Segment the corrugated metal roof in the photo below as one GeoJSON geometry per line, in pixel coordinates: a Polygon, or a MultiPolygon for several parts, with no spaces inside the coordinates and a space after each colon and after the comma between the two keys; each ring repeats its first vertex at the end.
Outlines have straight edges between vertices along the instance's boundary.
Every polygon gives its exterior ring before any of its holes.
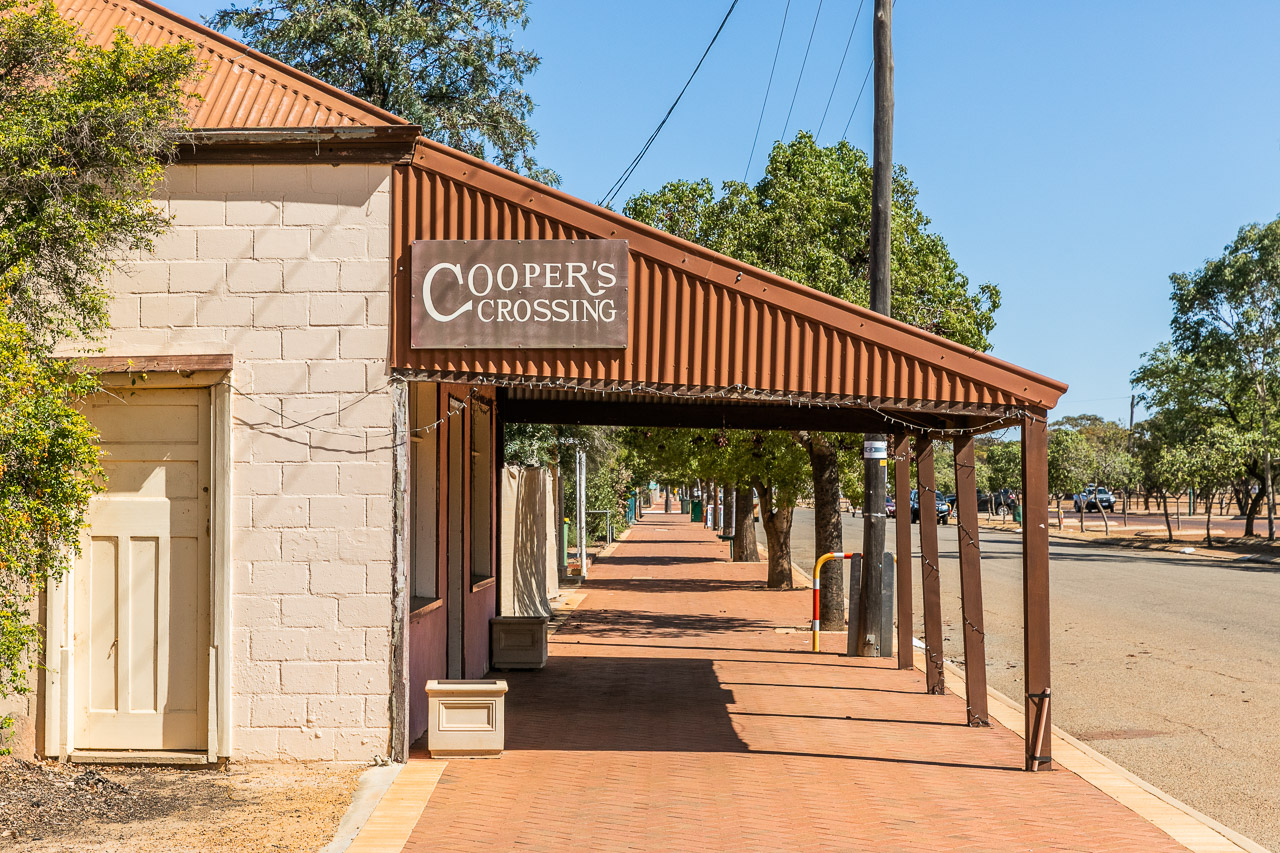
{"type": "Polygon", "coordinates": [[[199,58],[205,63],[205,73],[191,89],[204,100],[192,99],[191,126],[198,128],[257,128],[407,125],[405,120],[147,0],[53,0],[61,16],[79,25],[93,44],[108,45],[119,27],[140,43],[155,45],[187,41],[197,46],[199,58]]]}
{"type": "Polygon", "coordinates": [[[591,389],[597,391],[733,396],[959,414],[1000,414],[1023,408],[1045,410],[1054,407],[1067,385],[706,249],[426,139],[418,139],[413,165],[396,167],[393,182],[393,364],[444,381],[513,383],[530,387],[591,389]],[[625,350],[563,350],[409,349],[408,320],[410,298],[408,246],[418,239],[588,239],[628,239],[630,255],[629,347],[625,350]]]}

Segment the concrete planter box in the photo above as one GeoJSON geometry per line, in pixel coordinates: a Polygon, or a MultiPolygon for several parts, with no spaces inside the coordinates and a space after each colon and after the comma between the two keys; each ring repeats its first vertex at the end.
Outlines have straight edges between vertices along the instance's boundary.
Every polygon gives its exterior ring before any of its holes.
{"type": "Polygon", "coordinates": [[[426,685],[429,704],[429,716],[427,734],[427,749],[432,758],[496,757],[502,753],[505,739],[504,716],[504,698],[508,684],[502,680],[429,680],[426,685]]]}
{"type": "Polygon", "coordinates": [[[520,617],[502,617],[491,618],[491,669],[498,670],[539,669],[546,665],[548,655],[547,646],[547,632],[548,620],[546,616],[520,617]]]}

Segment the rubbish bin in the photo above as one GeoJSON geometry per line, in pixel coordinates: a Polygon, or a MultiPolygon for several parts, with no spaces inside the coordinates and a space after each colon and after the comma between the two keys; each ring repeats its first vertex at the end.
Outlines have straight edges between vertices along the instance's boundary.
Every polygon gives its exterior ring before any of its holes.
{"type": "Polygon", "coordinates": [[[690,502],[690,521],[694,523],[701,523],[703,520],[703,501],[699,499],[695,499],[690,502]]]}
{"type": "Polygon", "coordinates": [[[1019,504],[1014,506],[1013,513],[1014,522],[1021,525],[1023,518],[1023,511],[1022,506],[1019,504]]]}
{"type": "Polygon", "coordinates": [[[680,511],[682,514],[690,512],[690,503],[689,499],[685,497],[680,497],[680,511]]]}

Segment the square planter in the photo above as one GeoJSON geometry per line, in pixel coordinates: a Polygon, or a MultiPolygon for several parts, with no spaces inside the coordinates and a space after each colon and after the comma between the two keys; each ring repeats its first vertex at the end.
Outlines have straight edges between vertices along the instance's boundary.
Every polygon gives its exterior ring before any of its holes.
{"type": "Polygon", "coordinates": [[[548,620],[546,616],[518,617],[499,616],[491,619],[491,669],[498,670],[539,669],[547,663],[547,634],[548,620]]]}
{"type": "Polygon", "coordinates": [[[426,685],[429,707],[427,749],[432,758],[496,757],[504,750],[504,698],[508,684],[502,680],[429,680],[426,685]]]}

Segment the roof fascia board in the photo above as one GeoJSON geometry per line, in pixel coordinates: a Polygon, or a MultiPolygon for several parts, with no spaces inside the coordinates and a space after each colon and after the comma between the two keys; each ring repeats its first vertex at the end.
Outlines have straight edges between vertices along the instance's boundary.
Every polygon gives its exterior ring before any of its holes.
{"type": "Polygon", "coordinates": [[[198,129],[192,132],[188,141],[179,146],[176,157],[177,162],[226,164],[247,163],[298,163],[321,162],[346,163],[405,163],[410,160],[420,127],[409,125],[372,127],[364,126],[341,127],[198,129]]]}
{"type": "Polygon", "coordinates": [[[1016,397],[1052,408],[1067,388],[1065,384],[776,275],[626,217],[428,139],[420,137],[413,165],[500,197],[530,211],[543,214],[576,228],[612,239],[628,239],[633,251],[745,296],[769,302],[794,313],[884,347],[905,352],[942,369],[1000,389],[1016,397]]]}

